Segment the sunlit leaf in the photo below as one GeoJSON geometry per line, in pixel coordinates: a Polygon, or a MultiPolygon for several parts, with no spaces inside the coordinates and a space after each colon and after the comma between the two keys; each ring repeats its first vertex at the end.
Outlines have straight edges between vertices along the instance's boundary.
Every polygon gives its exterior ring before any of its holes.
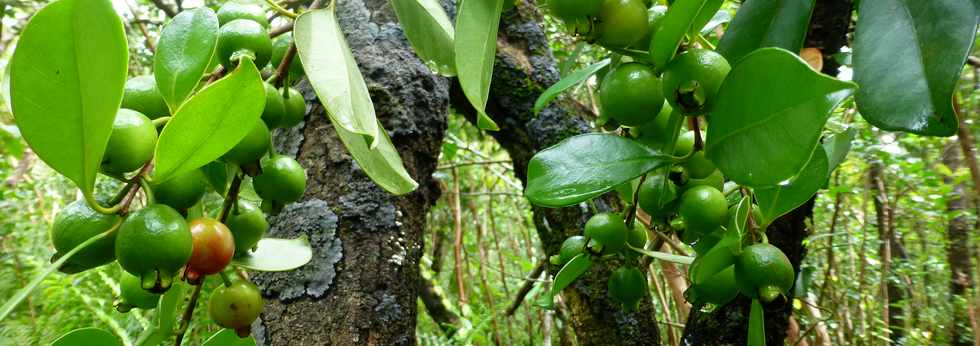
{"type": "Polygon", "coordinates": [[[186,102],[166,125],[159,138],[156,149],[156,169],[153,177],[158,181],[165,181],[169,178],[201,167],[217,159],[234,147],[251,131],[260,117],[265,103],[265,90],[258,70],[250,59],[244,57],[236,70],[223,78],[205,87],[186,102]]]}
{"type": "Polygon", "coordinates": [[[172,19],[161,31],[154,57],[154,74],[157,86],[173,114],[199,84],[214,54],[219,26],[217,17],[213,11],[205,6],[199,8],[183,11],[172,19]]]}
{"type": "Polygon", "coordinates": [[[51,167],[74,182],[86,193],[91,192],[122,96],[128,68],[128,49],[122,23],[109,0],[59,0],[49,4],[37,12],[23,29],[10,62],[10,107],[23,137],[38,156],[51,167]]]}

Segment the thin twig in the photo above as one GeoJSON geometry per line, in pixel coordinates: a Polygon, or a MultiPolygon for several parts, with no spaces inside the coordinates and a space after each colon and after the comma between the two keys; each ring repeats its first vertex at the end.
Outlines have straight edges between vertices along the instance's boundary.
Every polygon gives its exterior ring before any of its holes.
{"type": "Polygon", "coordinates": [[[529,275],[527,280],[522,285],[518,291],[513,302],[512,303],[505,312],[506,316],[512,316],[525,299],[527,295],[531,290],[536,280],[535,280],[544,270],[547,259],[539,259],[535,267],[529,275]]]}
{"type": "MultiPolygon", "coordinates": [[[[506,164],[510,164],[513,162],[510,160],[488,160],[484,161],[474,161],[454,163],[446,165],[437,166],[437,170],[445,170],[460,167],[476,165],[506,164]]],[[[507,170],[511,170],[511,168],[507,167],[507,170]]]]}
{"type": "Polygon", "coordinates": [[[195,286],[195,289],[191,296],[190,300],[186,309],[182,317],[180,326],[177,332],[174,345],[176,346],[180,346],[183,338],[187,330],[198,300],[201,294],[203,286],[203,282],[195,286]]]}

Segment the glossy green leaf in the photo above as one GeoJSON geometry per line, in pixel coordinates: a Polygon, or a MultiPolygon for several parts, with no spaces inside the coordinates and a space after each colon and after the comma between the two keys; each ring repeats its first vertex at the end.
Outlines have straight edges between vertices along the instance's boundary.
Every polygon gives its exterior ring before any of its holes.
{"type": "Polygon", "coordinates": [[[419,185],[407,172],[400,156],[387,133],[379,123],[380,134],[377,148],[371,149],[362,136],[349,132],[334,124],[334,129],[358,165],[374,182],[387,191],[395,195],[402,195],[415,190],[419,185]]]}
{"type": "Polygon", "coordinates": [[[611,61],[610,59],[604,59],[580,70],[574,72],[563,78],[556,83],[552,85],[539,96],[534,105],[534,113],[538,114],[552,101],[564,91],[588,79],[598,71],[603,68],[609,65],[611,61]]]}
{"type": "Polygon", "coordinates": [[[555,276],[552,288],[552,292],[556,294],[560,293],[563,289],[567,287],[583,274],[591,267],[592,263],[591,259],[588,254],[578,254],[563,266],[555,276]]]}
{"type": "Polygon", "coordinates": [[[73,330],[61,336],[52,343],[51,346],[88,346],[93,345],[108,346],[123,345],[119,337],[107,331],[98,328],[90,327],[73,330]]]}
{"type": "Polygon", "coordinates": [[[690,26],[688,35],[695,35],[700,34],[701,30],[719,13],[719,10],[724,1],[722,0],[708,0],[699,12],[693,23],[690,26]]]}
{"type": "Polygon", "coordinates": [[[206,7],[183,11],[172,19],[161,31],[154,57],[154,74],[157,86],[173,114],[194,90],[200,82],[214,54],[217,41],[217,36],[219,25],[216,14],[210,9],[206,7]]]}
{"type": "Polygon", "coordinates": [[[334,6],[305,12],[296,19],[294,30],[294,41],[305,72],[319,99],[332,123],[348,132],[365,136],[371,144],[372,149],[378,145],[380,135],[374,107],[364,80],[337,20],[334,6]]]}
{"type": "Polygon", "coordinates": [[[258,70],[250,59],[245,58],[233,72],[221,79],[205,87],[186,102],[166,125],[160,135],[155,152],[156,166],[154,177],[157,181],[165,181],[169,178],[201,167],[219,158],[243,139],[259,120],[265,104],[265,90],[258,70]]]}
{"type": "Polygon", "coordinates": [[[239,338],[234,330],[230,329],[221,329],[206,340],[201,346],[255,346],[256,342],[252,336],[244,338],[239,338]]]}
{"type": "Polygon", "coordinates": [[[178,320],[179,308],[183,306],[189,285],[183,281],[175,280],[172,286],[161,297],[150,325],[142,332],[134,343],[137,346],[152,346],[159,345],[171,336],[178,320]]]}
{"type": "Polygon", "coordinates": [[[733,236],[729,236],[725,236],[709,250],[695,258],[689,270],[690,276],[693,284],[698,285],[703,283],[726,268],[734,264],[736,258],[731,246],[739,242],[739,237],[733,236]]]}
{"type": "Polygon", "coordinates": [[[609,191],[618,185],[631,180],[654,169],[671,164],[672,158],[648,147],[626,138],[610,134],[591,133],[574,136],[539,152],[528,163],[528,180],[525,195],[531,203],[546,207],[561,207],[575,204],[609,191]]]}
{"type": "Polygon", "coordinates": [[[723,2],[719,0],[678,0],[669,6],[668,10],[653,36],[655,38],[650,45],[650,52],[653,62],[657,69],[663,69],[673,57],[685,35],[695,26],[700,23],[694,31],[698,30],[711,19],[723,2]],[[700,15],[703,11],[707,15],[700,15]]]}
{"type": "Polygon", "coordinates": [[[306,235],[302,235],[298,238],[294,239],[285,239],[265,238],[260,240],[255,251],[233,260],[233,263],[241,267],[251,270],[270,272],[277,272],[293,270],[307,264],[312,258],[312,250],[306,235]]]}
{"type": "Polygon", "coordinates": [[[809,161],[799,175],[786,183],[775,186],[754,189],[756,198],[766,221],[770,222],[800,206],[808,200],[827,183],[830,171],[827,156],[822,146],[817,146],[814,151],[809,161]]]}
{"type": "Polygon", "coordinates": [[[850,150],[852,141],[856,135],[856,131],[853,127],[841,133],[826,137],[823,143],[823,147],[828,158],[828,175],[836,169],[846,158],[846,156],[850,150]]]}
{"type": "Polygon", "coordinates": [[[968,0],[877,0],[861,2],[855,37],[853,58],[854,80],[861,86],[856,97],[857,106],[862,116],[870,123],[882,129],[936,136],[949,136],[955,134],[958,124],[952,103],[953,92],[974,39],[979,19],[975,3],[968,0]]]}
{"type": "Polygon", "coordinates": [[[56,171],[73,181],[87,194],[92,190],[117,110],[121,102],[128,66],[128,49],[122,23],[109,0],[60,0],[49,4],[36,13],[22,31],[10,63],[10,105],[17,125],[27,143],[42,160],[56,171]]]}
{"type": "Polygon", "coordinates": [[[747,342],[747,346],[765,346],[766,344],[764,318],[764,310],[759,300],[757,299],[753,299],[751,304],[748,329],[747,342]]]}
{"type": "Polygon", "coordinates": [[[757,49],[765,47],[778,47],[797,53],[803,48],[804,39],[806,35],[815,0],[754,0],[744,2],[736,13],[735,17],[720,40],[716,51],[722,55],[733,65],[746,55],[757,49]]]}
{"type": "Polygon", "coordinates": [[[499,130],[497,124],[486,114],[485,110],[489,95],[489,88],[491,83],[496,51],[497,35],[503,0],[462,0],[456,18],[456,37],[455,44],[457,76],[461,87],[466,97],[478,113],[477,127],[486,130],[499,130]]]}
{"type": "Polygon", "coordinates": [[[740,184],[755,187],[774,186],[798,174],[808,161],[818,141],[822,129],[831,111],[854,91],[855,85],[820,74],[795,54],[780,48],[762,48],[746,56],[732,70],[721,87],[708,117],[711,125],[707,132],[706,153],[727,178],[740,184]]]}
{"type": "Polygon", "coordinates": [[[456,76],[454,52],[454,29],[451,21],[445,11],[437,0],[390,0],[395,13],[406,37],[412,45],[416,54],[426,65],[436,73],[449,77],[456,76]]]}

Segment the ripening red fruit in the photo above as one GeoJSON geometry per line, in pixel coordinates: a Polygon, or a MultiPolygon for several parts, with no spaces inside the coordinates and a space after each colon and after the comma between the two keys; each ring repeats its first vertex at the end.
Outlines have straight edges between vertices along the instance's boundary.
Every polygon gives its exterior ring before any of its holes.
{"type": "Polygon", "coordinates": [[[200,281],[204,276],[217,273],[224,269],[230,262],[234,254],[235,248],[233,235],[225,225],[216,220],[208,218],[194,219],[188,223],[193,239],[193,251],[185,270],[185,276],[188,282],[195,283],[200,281]]]}

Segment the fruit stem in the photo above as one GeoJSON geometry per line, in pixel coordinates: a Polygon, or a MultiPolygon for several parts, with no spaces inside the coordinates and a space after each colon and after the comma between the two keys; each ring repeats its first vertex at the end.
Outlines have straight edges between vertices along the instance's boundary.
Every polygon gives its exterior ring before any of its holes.
{"type": "Polygon", "coordinates": [[[170,116],[164,116],[166,117],[162,117],[155,119],[152,120],[152,123],[155,128],[160,128],[166,125],[171,118],[170,116]]]}
{"type": "Polygon", "coordinates": [[[219,215],[219,221],[223,223],[226,221],[230,213],[232,207],[236,204],[240,190],[242,181],[242,177],[241,173],[237,173],[233,181],[225,198],[223,206],[219,215]]]}
{"type": "Polygon", "coordinates": [[[289,74],[289,70],[293,60],[297,52],[296,47],[294,43],[290,43],[290,44],[283,57],[274,75],[280,86],[286,86],[289,74]]]}
{"type": "Polygon", "coordinates": [[[189,326],[190,321],[193,316],[193,312],[196,306],[203,287],[203,279],[200,284],[196,285],[194,291],[191,296],[187,307],[182,317],[180,326],[176,335],[174,346],[180,346],[183,338],[189,326]]]}
{"type": "Polygon", "coordinates": [[[232,284],[232,282],[226,272],[222,271],[220,272],[219,273],[220,277],[226,287],[230,287],[232,284]]]}
{"type": "Polygon", "coordinates": [[[703,46],[702,48],[708,49],[711,50],[715,50],[716,47],[701,34],[699,32],[694,38],[699,44],[703,46]]]}
{"type": "Polygon", "coordinates": [[[148,181],[141,176],[137,176],[139,184],[143,191],[146,197],[146,201],[147,205],[154,204],[155,200],[152,190],[149,185],[148,181]]]}
{"type": "Polygon", "coordinates": [[[298,16],[297,14],[281,6],[274,1],[272,0],[265,0],[266,2],[273,10],[282,15],[289,18],[294,19],[298,16]]]}
{"type": "Polygon", "coordinates": [[[99,204],[91,191],[88,191],[83,193],[85,199],[90,208],[94,210],[99,213],[108,215],[115,214],[122,208],[123,204],[115,204],[109,207],[105,207],[99,204]]]}
{"type": "Polygon", "coordinates": [[[704,143],[701,134],[699,121],[699,117],[695,116],[689,118],[689,125],[693,132],[694,131],[695,138],[694,147],[693,151],[702,151],[704,143]]]}

